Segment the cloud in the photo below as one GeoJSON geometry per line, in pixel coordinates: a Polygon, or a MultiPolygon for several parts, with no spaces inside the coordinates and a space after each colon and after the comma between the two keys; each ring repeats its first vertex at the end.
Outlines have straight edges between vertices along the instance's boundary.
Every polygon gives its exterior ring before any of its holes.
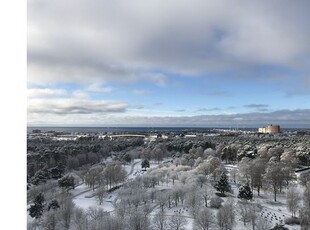
{"type": "Polygon", "coordinates": [[[186,109],[176,109],[178,110],[174,110],[177,112],[186,112],[186,109]]]}
{"type": "Polygon", "coordinates": [[[243,126],[248,127],[257,127],[268,124],[272,123],[279,124],[284,127],[295,126],[309,128],[310,120],[310,109],[305,109],[303,110],[279,110],[272,112],[262,113],[264,112],[242,113],[237,114],[221,115],[206,115],[174,117],[175,116],[155,117],[149,117],[145,116],[137,117],[124,117],[118,120],[118,124],[145,125],[164,125],[173,126],[177,125],[196,126],[225,126],[227,127],[235,125],[243,126]]]}
{"type": "Polygon", "coordinates": [[[141,105],[133,105],[129,107],[133,110],[140,110],[145,109],[145,106],[141,105]]]}
{"type": "Polygon", "coordinates": [[[221,110],[221,109],[217,107],[212,107],[214,108],[202,108],[195,111],[200,112],[204,112],[217,111],[221,110]]]}
{"type": "Polygon", "coordinates": [[[219,97],[225,97],[230,96],[230,93],[227,91],[220,90],[216,90],[211,92],[210,91],[209,95],[219,97]]]}
{"type": "MultiPolygon", "coordinates": [[[[69,117],[64,114],[60,117],[51,116],[50,111],[42,111],[42,113],[35,114],[33,110],[30,118],[28,121],[28,125],[35,124],[52,124],[57,125],[61,124],[72,125],[113,125],[146,126],[182,126],[215,127],[229,127],[233,126],[246,127],[259,127],[271,123],[278,124],[282,127],[291,127],[310,128],[310,109],[288,110],[279,110],[272,112],[259,112],[231,114],[211,115],[183,116],[145,116],[129,115],[124,113],[116,114],[105,113],[106,108],[104,112],[104,116],[97,116],[97,105],[94,109],[92,106],[87,111],[91,110],[94,113],[88,114],[84,114],[85,108],[81,109],[82,113],[75,114],[74,109],[78,110],[81,108],[63,108],[60,110],[68,112],[64,110],[71,110],[71,113],[69,117]]],[[[123,106],[115,105],[114,103],[114,108],[117,107],[122,111],[119,107],[123,108],[123,106]]],[[[56,111],[51,112],[59,114],[58,107],[56,107],[56,111]]]]}
{"type": "MultiPolygon", "coordinates": [[[[267,73],[276,74],[268,69],[283,69],[309,72],[310,30],[307,23],[310,19],[309,11],[310,1],[301,0],[297,2],[288,0],[276,1],[250,1],[240,0],[236,2],[231,0],[215,1],[194,0],[190,2],[177,0],[165,1],[152,0],[148,1],[138,0],[129,2],[124,0],[104,1],[95,0],[90,3],[82,0],[52,1],[44,1],[28,0],[28,79],[29,83],[45,84],[53,82],[76,82],[86,84],[105,81],[115,81],[125,83],[141,81],[148,81],[162,87],[167,86],[167,76],[171,74],[186,76],[199,75],[206,73],[225,73],[230,72],[232,76],[243,75],[248,78],[270,78],[267,73]],[[265,68],[264,74],[252,74],[259,68],[265,68]]],[[[305,78],[298,78],[299,85],[304,84],[305,78]]],[[[275,82],[282,81],[275,78],[275,82]]]]}
{"type": "Polygon", "coordinates": [[[86,114],[117,113],[122,113],[126,111],[127,105],[126,103],[114,101],[106,101],[102,100],[98,101],[93,100],[89,100],[83,99],[85,100],[71,98],[69,99],[52,99],[48,100],[38,99],[33,99],[28,102],[28,114],[44,114],[64,115],[73,114],[86,114]]]}
{"type": "Polygon", "coordinates": [[[88,92],[101,93],[109,93],[113,91],[113,87],[110,86],[106,86],[100,83],[93,83],[95,84],[91,84],[84,90],[88,92]]]}
{"type": "Polygon", "coordinates": [[[67,93],[66,91],[62,89],[58,89],[42,88],[43,89],[37,88],[27,89],[27,94],[28,98],[45,98],[58,97],[62,97],[67,95],[67,93]]]}
{"type": "Polygon", "coordinates": [[[243,106],[247,108],[261,109],[265,109],[270,106],[266,104],[248,104],[243,106]]]}

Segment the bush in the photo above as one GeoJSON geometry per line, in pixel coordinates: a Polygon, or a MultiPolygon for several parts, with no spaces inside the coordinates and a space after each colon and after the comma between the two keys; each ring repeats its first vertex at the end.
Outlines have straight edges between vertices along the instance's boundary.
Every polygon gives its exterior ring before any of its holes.
{"type": "Polygon", "coordinates": [[[223,199],[219,197],[213,197],[212,199],[211,197],[210,203],[210,207],[213,208],[217,208],[217,209],[221,207],[222,205],[223,199]]]}
{"type": "Polygon", "coordinates": [[[285,224],[290,225],[300,225],[300,220],[296,217],[290,217],[285,219],[285,224]]]}

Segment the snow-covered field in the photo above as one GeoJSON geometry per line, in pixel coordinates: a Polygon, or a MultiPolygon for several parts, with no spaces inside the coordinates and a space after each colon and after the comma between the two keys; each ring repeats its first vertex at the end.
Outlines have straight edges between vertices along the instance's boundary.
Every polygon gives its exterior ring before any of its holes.
{"type": "MultiPolygon", "coordinates": [[[[261,206],[261,211],[257,214],[274,226],[277,224],[284,224],[284,219],[291,216],[290,212],[286,209],[286,198],[284,194],[279,194],[277,198],[277,202],[273,202],[273,195],[271,191],[266,191],[262,190],[260,198],[255,194],[252,202],[261,206]]],[[[93,191],[84,184],[82,184],[69,192],[74,196],[73,200],[76,205],[86,210],[91,207],[99,207],[106,211],[111,212],[115,211],[113,203],[117,200],[117,196],[118,190],[108,194],[100,206],[93,191]]],[[[127,173],[126,181],[133,181],[137,176],[141,176],[156,168],[160,165],[157,163],[151,162],[147,171],[142,170],[141,165],[141,159],[135,159],[132,163],[124,166],[127,173]]],[[[166,216],[171,216],[175,214],[179,214],[184,217],[187,221],[186,229],[191,230],[193,225],[193,219],[189,211],[189,207],[184,204],[179,204],[177,207],[173,206],[170,208],[165,208],[165,212],[166,216]]],[[[237,212],[235,229],[242,230],[251,229],[252,227],[251,223],[247,223],[245,227],[238,210],[238,206],[236,205],[236,214],[237,212]]],[[[236,197],[238,193],[238,186],[231,181],[232,191],[233,189],[233,195],[229,196],[235,204],[239,201],[236,197]]],[[[156,190],[167,190],[173,187],[171,180],[169,183],[162,183],[156,186],[156,190]]],[[[152,217],[159,211],[159,207],[155,205],[150,215],[152,217]]],[[[284,225],[290,230],[299,230],[301,226],[292,226],[284,225]]],[[[228,172],[236,166],[233,165],[226,165],[228,172]]],[[[216,215],[217,209],[211,209],[215,216],[216,215]]],[[[176,180],[175,185],[180,185],[180,182],[176,180]]],[[[224,202],[229,198],[223,198],[224,202]]],[[[297,187],[297,189],[302,189],[301,187],[297,187]]]]}
{"type": "MultiPolygon", "coordinates": [[[[101,205],[99,205],[99,202],[96,197],[94,191],[84,184],[77,186],[74,190],[70,190],[71,195],[72,194],[75,205],[86,210],[91,207],[99,207],[106,211],[110,212],[114,211],[114,208],[113,203],[117,198],[117,191],[112,192],[108,194],[107,195],[101,205]]],[[[135,177],[140,176],[141,176],[148,171],[146,171],[142,170],[141,165],[141,159],[135,159],[132,163],[127,165],[123,166],[127,173],[127,177],[126,181],[130,181],[134,179],[135,177]]],[[[150,168],[146,169],[149,170],[155,168],[157,168],[159,164],[158,163],[150,162],[150,168]]],[[[157,189],[161,190],[163,186],[161,186],[157,189]]]]}

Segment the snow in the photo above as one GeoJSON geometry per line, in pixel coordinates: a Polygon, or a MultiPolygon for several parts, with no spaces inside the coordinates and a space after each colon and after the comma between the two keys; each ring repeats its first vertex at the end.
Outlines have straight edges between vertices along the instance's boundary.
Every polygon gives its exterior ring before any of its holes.
{"type": "Polygon", "coordinates": [[[70,193],[74,196],[73,200],[76,205],[77,206],[86,210],[91,207],[99,207],[101,208],[105,211],[110,212],[114,210],[114,207],[112,203],[114,199],[110,199],[114,196],[109,195],[108,194],[101,205],[99,205],[99,202],[94,195],[94,191],[93,191],[88,187],[84,184],[83,184],[75,188],[74,190],[70,190],[70,193]]]}
{"type": "MultiPolygon", "coordinates": [[[[262,190],[259,198],[255,190],[253,193],[253,199],[252,203],[259,204],[262,209],[257,215],[269,221],[273,225],[284,223],[285,218],[291,217],[291,213],[286,209],[286,195],[283,193],[277,195],[277,202],[272,201],[274,200],[273,193],[269,191],[262,190]]],[[[91,188],[84,184],[81,184],[74,189],[69,191],[72,194],[73,200],[76,206],[86,210],[92,207],[99,207],[108,212],[114,212],[114,203],[117,202],[118,194],[118,190],[112,192],[106,195],[101,206],[100,204],[91,188]]],[[[164,166],[165,169],[170,170],[175,170],[171,163],[171,159],[165,159],[160,165],[156,162],[150,162],[150,167],[145,170],[141,170],[141,159],[136,159],[130,164],[123,166],[127,173],[126,181],[134,180],[135,177],[140,176],[152,171],[160,166],[164,166]]],[[[171,208],[165,207],[166,216],[171,216],[177,214],[179,214],[185,218],[188,222],[185,228],[189,230],[193,229],[193,223],[194,221],[186,204],[179,203],[176,208],[172,202],[171,208]]],[[[241,230],[251,229],[253,225],[249,222],[245,227],[239,212],[237,204],[235,208],[236,214],[236,224],[234,229],[241,230]]],[[[229,199],[233,201],[236,205],[240,199],[237,198],[238,190],[238,185],[230,181],[233,193],[231,194],[227,193],[228,196],[223,198],[225,203],[229,199]]],[[[178,185],[183,185],[180,180],[176,180],[173,186],[172,181],[160,183],[161,184],[154,187],[158,191],[169,190],[178,185]]],[[[152,204],[152,211],[150,215],[151,219],[159,210],[159,207],[156,203],[152,204]]],[[[300,226],[292,226],[284,225],[290,230],[300,230],[300,226]]],[[[296,184],[295,188],[302,193],[303,189],[303,185],[296,184]]],[[[229,174],[231,169],[235,168],[235,165],[225,165],[229,174]]],[[[215,216],[218,210],[209,208],[215,216]]],[[[28,216],[28,221],[31,221],[32,218],[28,216]]],[[[204,207],[202,203],[200,207],[204,207]]]]}

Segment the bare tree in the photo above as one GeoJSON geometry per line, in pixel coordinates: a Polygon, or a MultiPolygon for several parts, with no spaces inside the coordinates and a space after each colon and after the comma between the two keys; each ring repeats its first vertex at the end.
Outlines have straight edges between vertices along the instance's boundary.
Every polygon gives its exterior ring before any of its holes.
{"type": "Polygon", "coordinates": [[[304,191],[303,198],[303,202],[304,206],[302,210],[300,210],[300,218],[301,230],[306,230],[310,229],[310,182],[308,182],[304,191]]]}
{"type": "Polygon", "coordinates": [[[180,178],[181,183],[185,184],[187,180],[188,176],[188,173],[187,172],[183,172],[180,176],[179,178],[180,178]]]}
{"type": "Polygon", "coordinates": [[[241,161],[240,161],[238,165],[239,175],[246,180],[247,183],[250,183],[250,174],[252,170],[252,159],[251,159],[247,157],[243,157],[241,161]]]}
{"type": "Polygon", "coordinates": [[[310,228],[310,210],[308,209],[304,209],[300,210],[300,220],[301,230],[309,230],[310,228]]]}
{"type": "Polygon", "coordinates": [[[282,167],[280,163],[278,162],[273,161],[269,161],[267,169],[266,168],[265,179],[266,183],[272,187],[274,194],[274,201],[278,201],[276,199],[278,190],[281,188],[283,181],[283,177],[284,179],[282,172],[282,167]]]}
{"type": "Polygon", "coordinates": [[[88,225],[89,229],[94,230],[104,229],[104,224],[105,226],[104,219],[109,214],[102,209],[102,208],[91,207],[87,210],[87,214],[89,218],[89,220],[88,225]]]}
{"type": "Polygon", "coordinates": [[[288,150],[284,150],[286,151],[282,154],[280,159],[281,161],[285,166],[286,167],[294,168],[297,167],[298,163],[297,156],[296,158],[296,154],[293,150],[289,149],[288,150]]]}
{"type": "Polygon", "coordinates": [[[75,208],[73,220],[75,226],[77,230],[87,230],[88,228],[88,222],[87,215],[84,211],[83,209],[79,208],[75,208]]]}
{"type": "Polygon", "coordinates": [[[270,230],[273,226],[268,220],[264,218],[259,216],[257,219],[256,223],[255,227],[256,225],[256,230],[270,230]]]}
{"type": "Polygon", "coordinates": [[[170,228],[168,229],[173,230],[185,230],[185,226],[186,226],[188,222],[185,218],[185,217],[182,216],[178,214],[176,214],[170,217],[172,218],[169,219],[169,223],[168,224],[170,228]]]}
{"type": "Polygon", "coordinates": [[[155,189],[151,189],[149,193],[149,197],[150,197],[152,204],[156,198],[157,190],[155,189]]]}
{"type": "Polygon", "coordinates": [[[60,202],[61,204],[59,211],[59,216],[61,225],[66,229],[69,229],[70,227],[71,222],[75,205],[72,200],[72,199],[69,195],[62,198],[64,199],[60,202]]]}
{"type": "Polygon", "coordinates": [[[250,213],[251,215],[250,210],[250,204],[247,202],[240,202],[238,205],[238,210],[244,225],[245,227],[247,222],[248,223],[250,220],[250,216],[251,218],[250,213]]]}
{"type": "Polygon", "coordinates": [[[195,220],[194,219],[194,224],[198,230],[208,230],[214,226],[215,222],[215,217],[210,210],[206,208],[202,208],[197,214],[195,220]]]}
{"type": "Polygon", "coordinates": [[[266,170],[266,165],[267,165],[265,160],[260,158],[256,158],[258,159],[254,159],[251,163],[251,168],[250,172],[251,184],[252,189],[256,187],[258,196],[260,196],[260,189],[262,188],[263,184],[263,177],[266,170]]]}
{"type": "Polygon", "coordinates": [[[310,182],[308,182],[305,187],[304,193],[303,196],[303,203],[306,208],[310,209],[310,182]]]}
{"type": "Polygon", "coordinates": [[[158,161],[156,162],[158,163],[163,159],[164,153],[162,149],[160,147],[156,146],[152,151],[151,153],[154,160],[158,161]]]}
{"type": "Polygon", "coordinates": [[[179,197],[182,204],[184,204],[185,196],[186,198],[187,190],[189,188],[185,187],[180,187],[179,185],[178,189],[179,197]]]}
{"type": "Polygon", "coordinates": [[[204,199],[205,207],[208,207],[208,200],[212,197],[214,193],[214,189],[207,184],[205,185],[204,185],[202,189],[200,191],[203,198],[204,199]]]}
{"type": "Polygon", "coordinates": [[[207,177],[205,175],[199,174],[199,176],[198,174],[196,178],[197,182],[197,183],[200,187],[201,189],[202,187],[207,181],[207,177]]]}
{"type": "Polygon", "coordinates": [[[177,173],[173,172],[172,172],[170,176],[171,180],[172,178],[173,186],[175,181],[176,180],[178,179],[178,177],[177,173]]]}
{"type": "Polygon", "coordinates": [[[291,212],[293,217],[295,217],[296,213],[296,212],[299,208],[299,206],[301,199],[300,195],[298,191],[296,191],[296,189],[292,187],[290,187],[287,192],[287,207],[291,212]]]}
{"type": "Polygon", "coordinates": [[[125,219],[126,216],[129,211],[130,213],[130,207],[127,202],[123,198],[121,201],[114,204],[116,214],[119,219],[125,219]]]}
{"type": "Polygon", "coordinates": [[[186,203],[189,207],[191,213],[194,218],[195,218],[197,213],[197,209],[200,203],[200,199],[198,195],[198,191],[197,193],[196,188],[192,188],[192,192],[188,193],[187,196],[186,203]]]}
{"type": "Polygon", "coordinates": [[[216,180],[217,176],[221,174],[223,171],[224,167],[220,159],[219,158],[210,156],[209,158],[208,156],[208,158],[206,162],[207,162],[208,172],[210,174],[212,174],[214,182],[216,180]]]}
{"type": "Polygon", "coordinates": [[[104,186],[102,185],[100,185],[97,189],[95,193],[96,196],[99,202],[99,204],[100,206],[103,202],[104,197],[106,194],[106,190],[104,186]]]}
{"type": "Polygon", "coordinates": [[[95,185],[99,182],[102,170],[103,170],[103,167],[101,166],[95,166],[91,168],[90,168],[86,174],[85,176],[85,180],[86,184],[90,186],[91,188],[92,186],[93,192],[95,189],[95,185]]]}
{"type": "Polygon", "coordinates": [[[171,194],[175,204],[175,206],[178,206],[178,202],[180,198],[179,197],[179,189],[176,187],[174,187],[171,192],[171,194]]]}
{"type": "Polygon", "coordinates": [[[39,226],[39,223],[35,220],[31,222],[27,222],[27,230],[37,230],[39,226]]]}
{"type": "Polygon", "coordinates": [[[154,230],[165,230],[166,228],[167,222],[167,218],[164,211],[160,210],[160,211],[156,213],[153,219],[153,226],[154,230]]]}
{"type": "Polygon", "coordinates": [[[124,223],[122,219],[117,218],[114,216],[110,215],[106,215],[104,218],[104,223],[103,227],[104,225],[104,230],[123,230],[124,228],[124,223]]]}
{"type": "Polygon", "coordinates": [[[111,163],[107,164],[103,171],[103,177],[105,180],[107,185],[111,188],[112,188],[112,185],[117,184],[124,181],[124,180],[126,176],[126,172],[122,167],[120,163],[121,162],[117,162],[113,161],[115,162],[109,162],[111,163]]]}
{"type": "Polygon", "coordinates": [[[238,170],[235,168],[234,168],[230,170],[230,175],[234,182],[235,184],[236,182],[236,181],[238,170]]]}
{"type": "Polygon", "coordinates": [[[257,225],[257,219],[259,215],[258,216],[258,212],[262,211],[261,210],[261,207],[259,205],[252,203],[250,203],[250,208],[249,213],[251,214],[249,214],[252,225],[252,229],[255,230],[255,226],[257,225]]]}
{"type": "Polygon", "coordinates": [[[229,230],[233,229],[233,227],[235,223],[235,214],[234,209],[232,204],[224,204],[219,210],[217,214],[217,218],[218,224],[221,230],[229,230]]]}
{"type": "Polygon", "coordinates": [[[55,230],[57,229],[57,225],[59,221],[58,218],[58,211],[53,209],[45,213],[41,219],[41,226],[46,230],[55,230]]]}
{"type": "Polygon", "coordinates": [[[160,208],[163,213],[164,210],[164,206],[166,205],[167,201],[167,195],[165,193],[161,192],[162,193],[158,194],[157,199],[157,203],[158,203],[160,208]]]}
{"type": "Polygon", "coordinates": [[[140,212],[133,212],[135,213],[131,213],[129,217],[129,229],[132,230],[146,230],[150,229],[150,222],[148,216],[147,216],[140,212]]]}
{"type": "Polygon", "coordinates": [[[204,175],[208,175],[209,173],[209,167],[207,161],[204,161],[198,165],[197,168],[199,173],[204,175]]]}

